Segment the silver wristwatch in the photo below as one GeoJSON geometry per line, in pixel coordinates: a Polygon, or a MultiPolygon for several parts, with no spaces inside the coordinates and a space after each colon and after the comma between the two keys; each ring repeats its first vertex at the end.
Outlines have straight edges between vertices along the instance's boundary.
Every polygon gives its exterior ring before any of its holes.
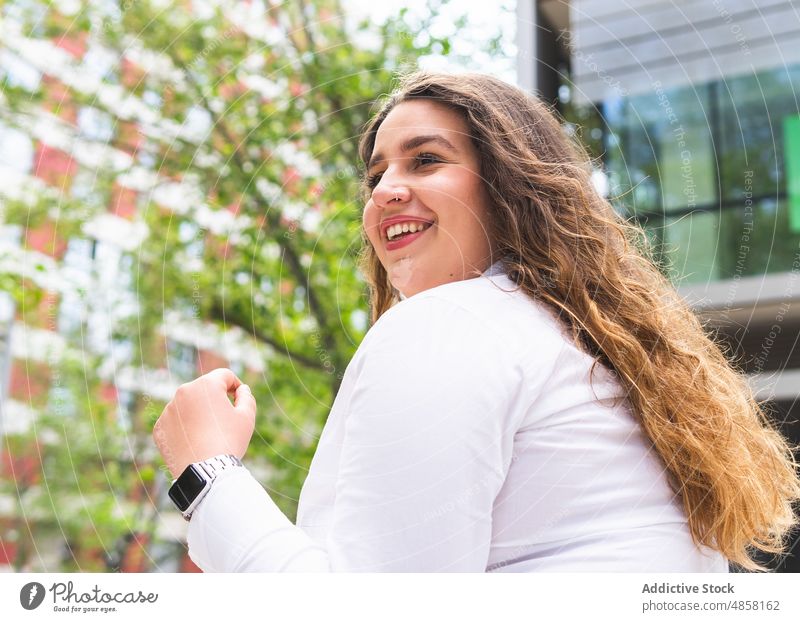
{"type": "Polygon", "coordinates": [[[168,493],[169,497],[181,512],[185,520],[189,521],[198,504],[208,492],[213,482],[221,471],[232,468],[243,467],[241,460],[232,454],[221,454],[208,459],[190,464],[172,484],[168,493]]]}

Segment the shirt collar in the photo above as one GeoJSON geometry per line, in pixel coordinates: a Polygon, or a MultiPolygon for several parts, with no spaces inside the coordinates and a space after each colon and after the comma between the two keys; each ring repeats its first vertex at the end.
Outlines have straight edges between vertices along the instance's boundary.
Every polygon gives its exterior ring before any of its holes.
{"type": "Polygon", "coordinates": [[[498,260],[483,272],[483,276],[493,276],[506,273],[506,270],[503,264],[502,260],[498,260]]]}

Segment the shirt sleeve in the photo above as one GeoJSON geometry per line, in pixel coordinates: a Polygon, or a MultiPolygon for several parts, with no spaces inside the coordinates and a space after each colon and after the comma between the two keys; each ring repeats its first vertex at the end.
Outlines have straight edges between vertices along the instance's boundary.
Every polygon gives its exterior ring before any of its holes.
{"type": "Polygon", "coordinates": [[[246,468],[239,467],[221,472],[208,493],[197,507],[190,522],[187,537],[190,557],[204,572],[327,572],[330,568],[326,552],[284,515],[261,485],[246,468]]]}
{"type": "Polygon", "coordinates": [[[190,556],[201,568],[231,571],[463,571],[484,572],[491,542],[493,505],[513,457],[513,438],[524,412],[522,370],[509,352],[513,344],[501,343],[489,324],[454,302],[430,296],[408,299],[389,311],[370,331],[354,361],[356,378],[345,419],[332,524],[324,546],[318,545],[279,511],[262,487],[243,469],[237,469],[214,486],[193,517],[189,530],[190,556]]]}

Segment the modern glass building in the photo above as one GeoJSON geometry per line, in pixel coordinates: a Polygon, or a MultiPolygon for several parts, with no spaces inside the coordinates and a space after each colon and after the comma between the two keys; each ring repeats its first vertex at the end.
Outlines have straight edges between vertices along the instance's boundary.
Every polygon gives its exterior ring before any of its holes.
{"type": "MultiPolygon", "coordinates": [[[[520,0],[518,7],[519,84],[555,103],[580,132],[602,165],[608,196],[619,210],[644,225],[666,273],[725,345],[785,434],[800,444],[800,237],[800,5],[790,0],[628,0],[624,3],[605,0],[520,0]]],[[[800,547],[779,566],[779,570],[800,571],[800,547]]]]}

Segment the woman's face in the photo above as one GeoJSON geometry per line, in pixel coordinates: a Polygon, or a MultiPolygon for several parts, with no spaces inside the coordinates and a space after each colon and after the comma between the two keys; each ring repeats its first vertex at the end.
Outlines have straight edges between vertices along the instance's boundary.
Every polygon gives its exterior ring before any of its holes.
{"type": "Polygon", "coordinates": [[[393,286],[407,297],[438,285],[479,276],[493,262],[490,250],[488,196],[480,175],[478,153],[471,141],[466,123],[458,113],[429,99],[402,102],[392,109],[377,131],[374,150],[366,171],[372,191],[363,213],[363,227],[393,286]],[[422,228],[414,232],[409,230],[416,227],[422,228]]]}

